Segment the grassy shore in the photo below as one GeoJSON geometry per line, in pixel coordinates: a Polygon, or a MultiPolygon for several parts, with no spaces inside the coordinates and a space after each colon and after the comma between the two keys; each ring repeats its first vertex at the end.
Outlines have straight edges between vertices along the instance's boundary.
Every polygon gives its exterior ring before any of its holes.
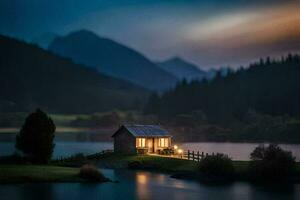
{"type": "Polygon", "coordinates": [[[192,161],[175,158],[165,157],[154,156],[144,155],[121,155],[110,153],[105,155],[97,157],[96,158],[92,156],[88,157],[89,159],[94,160],[95,160],[97,165],[109,168],[128,168],[128,165],[131,163],[137,162],[141,164],[140,168],[146,169],[150,169],[165,172],[188,171],[192,171],[196,170],[197,164],[196,162],[192,161]]]}
{"type": "Polygon", "coordinates": [[[47,166],[25,165],[0,165],[0,183],[16,183],[39,182],[83,182],[86,181],[78,176],[79,172],[79,168],[64,167],[52,166],[47,166]]]}
{"type": "MultiPolygon", "coordinates": [[[[198,162],[193,161],[184,159],[180,159],[175,157],[164,157],[148,155],[127,155],[111,153],[106,153],[104,154],[96,154],[85,156],[74,156],[61,161],[54,161],[53,164],[65,166],[76,166],[81,165],[87,163],[92,163],[104,168],[111,168],[115,169],[122,168],[128,168],[129,163],[137,162],[141,163],[144,168],[167,172],[193,171],[197,171],[198,162]]],[[[247,170],[250,162],[248,161],[233,161],[234,166],[236,171],[241,172],[247,170]]],[[[300,162],[296,162],[296,168],[299,173],[300,171],[300,162]]]]}
{"type": "MultiPolygon", "coordinates": [[[[111,153],[107,153],[103,154],[95,154],[87,156],[80,155],[61,160],[52,161],[50,165],[45,166],[27,165],[0,165],[0,183],[13,183],[36,182],[85,182],[86,180],[82,179],[78,176],[79,172],[79,167],[87,163],[95,164],[99,167],[116,169],[127,168],[149,170],[157,171],[171,174],[174,178],[194,179],[210,181],[212,177],[204,177],[198,169],[198,163],[194,161],[180,159],[176,158],[142,155],[123,155],[111,153]]],[[[235,161],[233,162],[236,174],[232,178],[235,180],[247,180],[246,176],[249,164],[249,161],[235,161]]],[[[296,165],[296,173],[292,181],[296,182],[300,182],[300,164],[299,161],[296,165]]]]}
{"type": "Polygon", "coordinates": [[[143,155],[127,155],[111,153],[106,153],[104,154],[96,154],[85,156],[80,154],[61,160],[57,160],[52,162],[53,165],[66,166],[77,167],[87,163],[91,163],[103,168],[111,168],[113,169],[128,168],[128,164],[134,162],[141,162],[141,163],[159,171],[169,172],[176,171],[189,171],[194,170],[198,163],[191,161],[174,158],[143,155]]]}
{"type": "Polygon", "coordinates": [[[80,170],[79,168],[75,168],[58,166],[51,166],[45,165],[41,166],[35,165],[0,165],[0,184],[19,183],[47,182],[61,182],[59,183],[66,182],[99,182],[97,183],[111,181],[105,177],[103,177],[103,180],[97,180],[91,179],[81,178],[79,174],[80,170]]]}
{"type": "MultiPolygon", "coordinates": [[[[92,163],[98,166],[106,168],[111,168],[115,169],[122,168],[149,170],[161,172],[168,173],[174,178],[199,180],[200,181],[210,183],[219,183],[231,181],[252,181],[253,177],[249,173],[249,161],[233,161],[234,169],[234,174],[227,176],[209,176],[200,172],[198,168],[199,163],[194,161],[168,157],[164,157],[144,155],[123,155],[111,153],[107,153],[105,154],[96,154],[88,156],[74,157],[61,161],[54,162],[54,164],[65,166],[75,166],[79,164],[81,165],[85,163],[92,163]]],[[[299,161],[296,165],[296,172],[290,177],[288,177],[287,182],[300,183],[300,165],[299,161]]]]}

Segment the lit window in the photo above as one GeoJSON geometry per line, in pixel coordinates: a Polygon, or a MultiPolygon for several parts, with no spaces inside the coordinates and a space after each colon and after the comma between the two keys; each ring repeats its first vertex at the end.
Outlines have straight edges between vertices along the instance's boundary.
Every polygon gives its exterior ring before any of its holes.
{"type": "Polygon", "coordinates": [[[144,138],[137,138],[137,147],[142,147],[143,149],[146,145],[145,146],[146,142],[146,139],[144,138]]]}
{"type": "Polygon", "coordinates": [[[170,145],[168,144],[169,142],[168,138],[159,138],[159,146],[162,147],[167,147],[170,145]]]}

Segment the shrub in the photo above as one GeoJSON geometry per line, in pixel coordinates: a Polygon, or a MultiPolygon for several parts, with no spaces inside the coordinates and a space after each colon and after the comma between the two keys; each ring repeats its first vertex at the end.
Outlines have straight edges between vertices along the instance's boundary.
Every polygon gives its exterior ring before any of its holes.
{"type": "Polygon", "coordinates": [[[42,164],[46,163],[51,159],[54,147],[53,141],[55,136],[54,133],[56,128],[51,118],[45,113],[38,108],[34,113],[32,113],[27,117],[23,126],[19,133],[16,137],[16,147],[20,150],[34,162],[37,163],[42,163],[42,164]]]}
{"type": "Polygon", "coordinates": [[[225,176],[232,175],[234,172],[234,168],[232,160],[226,155],[224,154],[219,153],[215,155],[209,155],[205,157],[200,161],[198,169],[202,173],[210,175],[216,175],[225,176]]]}
{"type": "Polygon", "coordinates": [[[279,146],[274,144],[270,144],[267,148],[263,145],[256,147],[250,156],[252,161],[250,165],[250,171],[255,178],[260,179],[272,180],[279,179],[283,179],[285,178],[293,172],[295,168],[295,157],[293,157],[292,153],[288,151],[282,150],[279,146]]]}
{"type": "Polygon", "coordinates": [[[104,176],[95,166],[89,164],[85,164],[87,165],[83,165],[80,169],[79,176],[80,177],[87,180],[94,182],[105,182],[109,180],[109,179],[104,176]]]}

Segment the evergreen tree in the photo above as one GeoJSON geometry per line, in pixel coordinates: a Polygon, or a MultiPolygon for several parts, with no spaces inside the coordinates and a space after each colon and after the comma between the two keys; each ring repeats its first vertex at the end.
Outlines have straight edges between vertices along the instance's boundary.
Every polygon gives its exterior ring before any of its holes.
{"type": "Polygon", "coordinates": [[[300,117],[300,108],[299,103],[300,97],[299,93],[300,87],[300,59],[298,55],[289,55],[285,58],[274,62],[271,58],[261,59],[257,62],[250,65],[249,68],[241,69],[233,73],[229,73],[226,77],[222,76],[221,71],[217,72],[215,78],[210,81],[193,81],[189,83],[185,81],[179,82],[177,86],[172,90],[164,93],[159,98],[155,95],[150,96],[148,103],[145,108],[146,113],[156,114],[161,117],[166,117],[170,118],[179,114],[187,114],[197,110],[202,110],[210,122],[216,123],[227,124],[231,121],[237,120],[241,121],[245,116],[250,108],[255,110],[263,114],[276,115],[283,115],[287,114],[293,117],[300,117]]]}
{"type": "Polygon", "coordinates": [[[155,92],[151,94],[149,98],[148,103],[145,108],[147,108],[144,111],[145,114],[151,114],[158,113],[159,111],[159,95],[155,92]]]}
{"type": "Polygon", "coordinates": [[[42,110],[38,109],[27,117],[23,126],[19,133],[16,137],[16,148],[20,150],[27,156],[31,159],[32,162],[37,163],[47,163],[51,159],[54,147],[55,146],[53,142],[55,135],[54,135],[56,127],[51,118],[45,113],[42,110]]]}

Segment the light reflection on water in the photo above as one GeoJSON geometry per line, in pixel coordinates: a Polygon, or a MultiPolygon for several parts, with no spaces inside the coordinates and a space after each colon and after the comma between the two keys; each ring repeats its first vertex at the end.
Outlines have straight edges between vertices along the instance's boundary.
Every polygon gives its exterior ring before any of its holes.
{"type": "Polygon", "coordinates": [[[148,178],[149,178],[145,173],[141,172],[137,172],[136,175],[136,188],[137,198],[140,199],[144,199],[145,197],[149,197],[151,196],[150,192],[148,188],[149,188],[148,181],[149,181],[148,178]]]}
{"type": "Polygon", "coordinates": [[[295,200],[300,199],[300,185],[279,185],[257,186],[242,182],[238,182],[231,184],[214,186],[210,185],[205,185],[197,182],[170,178],[169,175],[158,173],[142,171],[117,170],[101,169],[105,175],[113,180],[119,180],[119,183],[90,184],[70,183],[54,183],[32,184],[0,185],[0,200],[34,200],[38,199],[51,200],[64,200],[68,199],[73,200],[123,200],[133,200],[137,199],[148,200],[164,199],[169,200],[202,200],[255,200],[295,200]]]}
{"type": "Polygon", "coordinates": [[[137,173],[136,176],[136,182],[139,184],[146,184],[147,182],[147,176],[143,173],[137,173]]]}

